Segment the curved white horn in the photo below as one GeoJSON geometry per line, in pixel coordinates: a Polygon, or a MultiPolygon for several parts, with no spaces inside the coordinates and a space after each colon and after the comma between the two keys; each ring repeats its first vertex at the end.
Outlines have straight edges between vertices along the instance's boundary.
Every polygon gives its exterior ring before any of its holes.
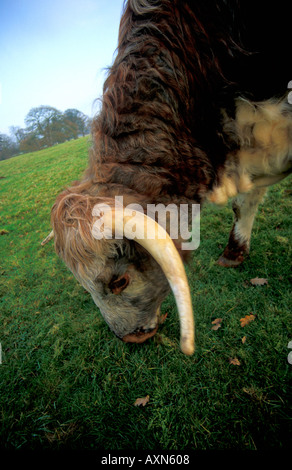
{"type": "Polygon", "coordinates": [[[54,233],[52,230],[49,235],[41,242],[41,246],[43,246],[47,243],[54,238],[54,233]]]}
{"type": "MultiPolygon", "coordinates": [[[[194,318],[189,287],[183,263],[179,254],[172,240],[166,231],[154,220],[141,212],[122,207],[115,207],[114,211],[105,211],[101,208],[100,214],[102,214],[105,232],[109,228],[115,227],[115,237],[124,237],[134,240],[145,248],[153,257],[157,261],[164,273],[169,283],[176,300],[180,321],[180,344],[182,352],[191,356],[194,352],[194,318]],[[133,232],[133,223],[135,228],[133,232]]],[[[94,215],[99,215],[96,211],[94,215]]]]}

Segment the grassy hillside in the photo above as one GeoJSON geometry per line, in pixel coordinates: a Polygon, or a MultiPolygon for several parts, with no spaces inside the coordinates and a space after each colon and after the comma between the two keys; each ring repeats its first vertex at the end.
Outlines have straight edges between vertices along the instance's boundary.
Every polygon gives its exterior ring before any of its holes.
{"type": "Polygon", "coordinates": [[[0,339],[2,350],[2,362],[0,366],[0,446],[9,449],[144,449],[148,450],[225,449],[287,449],[291,435],[291,377],[292,365],[288,363],[288,343],[292,340],[291,319],[291,193],[288,180],[272,188],[260,210],[254,227],[251,256],[242,267],[235,270],[219,268],[215,263],[227,240],[232,221],[231,208],[206,208],[201,217],[201,244],[187,270],[190,283],[197,326],[197,349],[194,356],[186,357],[179,350],[179,322],[173,296],[169,296],[163,304],[162,313],[169,313],[156,336],[142,345],[121,343],[109,330],[91,299],[54,253],[53,243],[41,248],[40,243],[50,230],[50,209],[58,192],[81,175],[86,166],[89,141],[84,138],[39,152],[21,156],[0,163],[1,217],[0,223],[1,263],[0,272],[1,290],[0,339]],[[256,277],[267,278],[268,284],[253,287],[249,281],[256,277]],[[241,327],[240,319],[252,313],[256,318],[245,327],[241,327]],[[135,400],[149,395],[149,401],[144,407],[134,407],[135,400]],[[210,329],[215,318],[223,318],[219,330],[210,329]]]}

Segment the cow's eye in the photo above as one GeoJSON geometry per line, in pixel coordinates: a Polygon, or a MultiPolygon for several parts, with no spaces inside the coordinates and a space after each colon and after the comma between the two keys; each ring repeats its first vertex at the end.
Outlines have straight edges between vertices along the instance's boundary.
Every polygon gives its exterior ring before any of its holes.
{"type": "Polygon", "coordinates": [[[108,287],[114,294],[120,294],[128,285],[130,281],[130,278],[128,274],[126,272],[125,274],[117,278],[115,277],[111,280],[108,287]]]}

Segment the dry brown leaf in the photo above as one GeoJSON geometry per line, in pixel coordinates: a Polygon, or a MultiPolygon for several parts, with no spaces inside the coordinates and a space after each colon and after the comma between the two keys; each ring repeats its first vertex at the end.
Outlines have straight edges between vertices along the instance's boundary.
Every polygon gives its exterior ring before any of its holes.
{"type": "Polygon", "coordinates": [[[148,395],[145,397],[141,398],[137,398],[134,404],[134,406],[142,406],[140,405],[144,406],[149,402],[150,396],[148,395]]]}
{"type": "Polygon", "coordinates": [[[244,336],[241,341],[242,341],[242,343],[243,345],[246,341],[246,336],[244,336]]]}
{"type": "Polygon", "coordinates": [[[217,330],[221,327],[222,319],[223,318],[216,318],[213,322],[212,320],[212,323],[213,327],[212,325],[211,329],[216,331],[217,330]]]}
{"type": "Polygon", "coordinates": [[[165,321],[168,315],[168,313],[164,313],[166,314],[161,314],[159,318],[159,324],[163,324],[165,321]]]}
{"type": "Polygon", "coordinates": [[[257,277],[252,279],[251,278],[250,283],[253,285],[263,285],[268,284],[268,280],[264,278],[259,278],[257,277]]]}
{"type": "Polygon", "coordinates": [[[229,361],[230,364],[239,366],[241,365],[240,361],[236,358],[230,358],[229,361]]]}
{"type": "Polygon", "coordinates": [[[255,320],[255,315],[251,314],[252,315],[247,315],[243,318],[240,319],[241,327],[245,327],[247,325],[251,322],[255,320]]]}

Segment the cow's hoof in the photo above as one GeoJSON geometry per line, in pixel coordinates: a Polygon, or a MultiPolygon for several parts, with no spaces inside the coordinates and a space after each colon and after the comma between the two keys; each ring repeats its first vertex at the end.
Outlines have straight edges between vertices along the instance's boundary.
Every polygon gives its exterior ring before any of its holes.
{"type": "Polygon", "coordinates": [[[223,267],[229,267],[233,268],[237,267],[242,264],[244,260],[242,256],[236,259],[229,259],[223,256],[222,256],[217,260],[217,264],[223,267]]]}

